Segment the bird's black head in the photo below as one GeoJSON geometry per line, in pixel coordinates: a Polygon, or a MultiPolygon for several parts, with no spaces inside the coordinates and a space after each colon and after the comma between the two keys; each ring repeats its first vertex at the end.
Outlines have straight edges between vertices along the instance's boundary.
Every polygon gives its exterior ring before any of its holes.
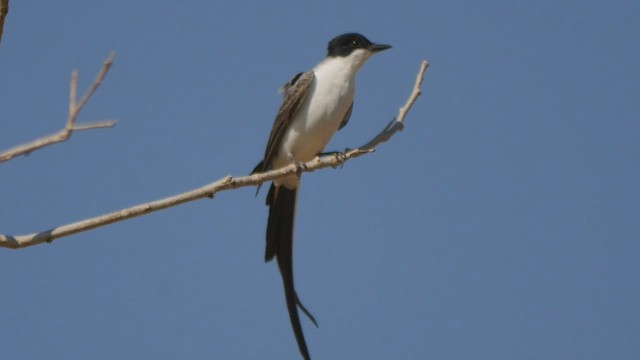
{"type": "Polygon", "coordinates": [[[360,34],[356,33],[348,33],[337,36],[328,43],[328,57],[344,57],[349,55],[354,51],[360,49],[367,50],[373,52],[379,52],[391,48],[391,45],[375,44],[369,41],[367,38],[360,34]]]}

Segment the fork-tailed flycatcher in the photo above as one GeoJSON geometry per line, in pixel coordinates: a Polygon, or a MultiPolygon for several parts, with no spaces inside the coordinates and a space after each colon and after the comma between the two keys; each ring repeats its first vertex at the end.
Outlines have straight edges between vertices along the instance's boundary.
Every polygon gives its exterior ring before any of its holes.
{"type": "MultiPolygon", "coordinates": [[[[293,79],[283,86],[284,100],[275,119],[268,141],[263,160],[254,168],[253,173],[276,169],[295,163],[299,164],[311,160],[323,151],[333,135],[348,123],[352,110],[355,92],[355,77],[357,72],[372,54],[391,48],[390,45],[374,44],[362,35],[355,33],[348,33],[336,37],[329,42],[327,57],[310,71],[297,74],[293,79]]],[[[276,257],[283,281],[286,302],[292,327],[300,352],[305,360],[310,359],[299,317],[297,306],[317,325],[315,320],[300,302],[294,287],[293,266],[293,234],[296,199],[300,181],[299,173],[273,180],[265,202],[269,207],[269,215],[266,234],[265,262],[269,261],[276,257]]]]}

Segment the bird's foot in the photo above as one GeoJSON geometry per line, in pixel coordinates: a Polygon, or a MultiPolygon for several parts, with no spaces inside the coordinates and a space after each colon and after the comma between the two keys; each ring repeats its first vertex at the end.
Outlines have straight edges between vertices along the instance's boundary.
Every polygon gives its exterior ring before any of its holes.
{"type": "Polygon", "coordinates": [[[296,167],[296,174],[298,178],[300,178],[303,172],[307,170],[308,168],[306,164],[306,163],[295,160],[294,159],[294,163],[296,167]]]}
{"type": "MultiPolygon", "coordinates": [[[[347,157],[346,153],[350,151],[351,150],[350,148],[346,148],[343,152],[335,151],[321,153],[317,156],[323,157],[321,156],[327,156],[332,155],[336,157],[336,158],[340,163],[338,168],[342,168],[347,159],[347,157]]],[[[333,166],[334,169],[338,167],[338,166],[333,166]]]]}

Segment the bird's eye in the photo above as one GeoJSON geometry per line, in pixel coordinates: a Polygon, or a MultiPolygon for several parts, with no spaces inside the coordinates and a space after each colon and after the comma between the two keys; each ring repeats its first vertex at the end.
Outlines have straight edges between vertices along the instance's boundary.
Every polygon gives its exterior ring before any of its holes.
{"type": "Polygon", "coordinates": [[[352,46],[355,47],[359,44],[358,43],[356,40],[353,40],[351,43],[352,46]]]}

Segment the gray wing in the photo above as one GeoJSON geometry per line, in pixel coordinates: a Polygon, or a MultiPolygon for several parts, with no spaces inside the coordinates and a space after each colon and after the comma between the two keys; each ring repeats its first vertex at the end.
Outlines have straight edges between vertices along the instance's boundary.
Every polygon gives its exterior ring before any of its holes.
{"type": "Polygon", "coordinates": [[[353,108],[353,100],[345,115],[340,125],[338,130],[342,129],[348,122],[350,118],[353,108]]]}
{"type": "Polygon", "coordinates": [[[288,129],[300,106],[306,97],[310,86],[315,78],[313,71],[298,74],[290,81],[282,87],[284,94],[284,100],[275,119],[269,138],[263,159],[254,170],[254,172],[261,172],[269,170],[272,162],[277,154],[286,131],[288,129]]]}

